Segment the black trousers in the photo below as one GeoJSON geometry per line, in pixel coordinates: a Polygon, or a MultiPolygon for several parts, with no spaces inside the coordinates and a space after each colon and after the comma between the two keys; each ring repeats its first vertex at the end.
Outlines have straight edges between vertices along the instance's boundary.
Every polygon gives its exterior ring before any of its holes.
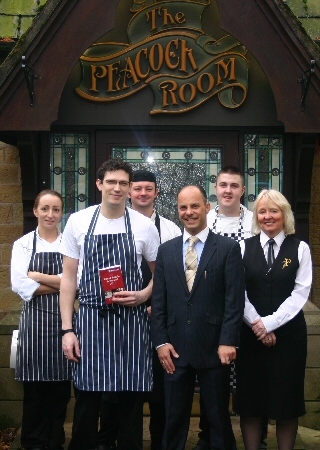
{"type": "MultiPolygon", "coordinates": [[[[72,433],[72,438],[68,448],[70,450],[91,450],[96,448],[98,439],[98,425],[101,402],[103,392],[77,390],[76,395],[72,433]]],[[[124,391],[122,392],[117,392],[118,406],[118,430],[117,449],[122,450],[143,450],[143,393],[124,391]]]]}
{"type": "Polygon", "coordinates": [[[221,366],[217,368],[196,370],[190,366],[186,367],[176,367],[176,371],[172,374],[165,374],[166,423],[163,442],[163,450],[184,450],[189,428],[195,381],[196,375],[202,393],[205,406],[210,427],[210,448],[216,450],[233,450],[235,440],[232,428],[229,412],[229,390],[230,366],[221,366]]]}
{"type": "Polygon", "coordinates": [[[23,401],[23,410],[21,434],[21,444],[24,448],[28,449],[36,447],[47,447],[51,450],[62,449],[65,440],[64,423],[66,415],[67,406],[71,396],[71,381],[29,381],[23,383],[24,396],[23,401]]]}
{"type": "MultiPolygon", "coordinates": [[[[164,382],[164,375],[165,371],[160,363],[156,350],[154,348],[153,353],[153,391],[145,395],[145,401],[149,402],[150,418],[150,423],[149,428],[151,440],[151,450],[155,450],[162,449],[162,443],[165,424],[165,405],[164,382]]],[[[98,443],[106,445],[107,447],[113,445],[117,441],[119,424],[118,423],[118,406],[117,393],[107,392],[109,393],[103,393],[101,402],[100,415],[100,426],[98,434],[98,443]]]]}
{"type": "Polygon", "coordinates": [[[157,352],[154,348],[153,350],[153,391],[148,395],[148,399],[150,414],[150,423],[149,428],[151,440],[151,450],[155,450],[162,449],[162,443],[165,426],[165,401],[164,380],[164,376],[165,372],[159,360],[157,352]]]}
{"type": "Polygon", "coordinates": [[[114,446],[118,438],[119,428],[119,418],[117,392],[104,392],[101,399],[100,414],[100,426],[98,434],[98,445],[102,444],[108,447],[114,446]]]}
{"type": "MultiPolygon", "coordinates": [[[[203,397],[200,390],[200,416],[199,425],[200,431],[198,434],[199,440],[206,442],[209,447],[210,443],[210,424],[206,414],[203,398],[203,397]]],[[[236,441],[234,437],[233,431],[231,429],[231,433],[229,439],[231,441],[233,441],[233,449],[231,450],[237,450],[236,441]]],[[[215,438],[213,435],[213,447],[215,448],[214,440],[215,438]]]]}

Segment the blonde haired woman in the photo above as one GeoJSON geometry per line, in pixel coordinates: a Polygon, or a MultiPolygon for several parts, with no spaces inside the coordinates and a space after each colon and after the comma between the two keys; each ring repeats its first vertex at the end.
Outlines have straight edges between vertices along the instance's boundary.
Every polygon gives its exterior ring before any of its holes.
{"type": "Polygon", "coordinates": [[[295,442],[298,424],[298,417],[305,414],[304,395],[304,380],[307,349],[307,336],[306,325],[302,309],[308,298],[312,280],[312,265],[309,247],[306,243],[295,238],[294,217],[289,203],[280,192],[273,190],[262,190],[256,200],[253,209],[253,230],[254,236],[241,243],[245,269],[246,287],[246,301],[237,369],[237,410],[240,415],[240,424],[246,450],[258,450],[260,442],[262,417],[276,420],[276,430],[279,450],[293,450],[295,442]]]}

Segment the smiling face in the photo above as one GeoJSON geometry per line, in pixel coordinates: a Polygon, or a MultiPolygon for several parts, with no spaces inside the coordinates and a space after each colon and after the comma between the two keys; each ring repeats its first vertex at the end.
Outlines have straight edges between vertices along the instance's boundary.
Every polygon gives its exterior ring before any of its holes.
{"type": "Polygon", "coordinates": [[[219,208],[219,212],[226,215],[230,215],[232,214],[239,215],[240,200],[245,190],[241,176],[237,174],[221,173],[218,177],[216,187],[216,191],[218,200],[219,208]]]}
{"type": "Polygon", "coordinates": [[[37,206],[33,211],[38,220],[38,224],[39,230],[55,230],[58,224],[61,220],[63,212],[62,202],[60,198],[54,195],[50,194],[45,194],[40,197],[37,206]]]}
{"type": "Polygon", "coordinates": [[[178,196],[178,211],[180,220],[184,226],[187,232],[191,235],[195,235],[205,229],[207,225],[207,214],[210,209],[210,204],[206,202],[201,192],[197,187],[193,186],[188,186],[181,190],[178,196]]]}
{"type": "Polygon", "coordinates": [[[272,238],[278,235],[284,228],[285,223],[283,211],[273,202],[271,201],[266,202],[262,197],[257,206],[257,217],[258,223],[262,231],[267,234],[268,237],[272,238]]]}
{"type": "Polygon", "coordinates": [[[129,196],[131,199],[133,209],[137,209],[136,210],[153,208],[154,202],[157,197],[158,193],[158,189],[156,187],[155,183],[150,181],[135,181],[131,183],[129,194],[129,196]]]}
{"type": "Polygon", "coordinates": [[[102,194],[102,212],[104,212],[110,208],[113,209],[120,209],[124,211],[125,205],[129,190],[129,174],[123,170],[117,170],[112,172],[105,172],[103,180],[97,179],[96,184],[98,189],[102,194]]]}

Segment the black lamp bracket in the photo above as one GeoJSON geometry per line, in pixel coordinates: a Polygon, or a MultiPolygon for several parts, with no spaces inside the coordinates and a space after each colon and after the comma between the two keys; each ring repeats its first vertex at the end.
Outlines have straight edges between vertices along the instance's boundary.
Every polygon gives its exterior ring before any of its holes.
{"type": "Polygon", "coordinates": [[[298,80],[298,83],[301,83],[301,111],[304,112],[305,110],[305,104],[308,91],[312,76],[314,74],[315,70],[316,64],[315,60],[311,60],[310,63],[310,68],[304,72],[303,71],[302,78],[298,80]]]}
{"type": "Polygon", "coordinates": [[[34,80],[38,78],[38,76],[34,73],[34,69],[27,65],[26,62],[26,57],[22,56],[21,60],[22,64],[22,68],[23,68],[28,90],[30,101],[30,107],[34,107],[34,80]]]}

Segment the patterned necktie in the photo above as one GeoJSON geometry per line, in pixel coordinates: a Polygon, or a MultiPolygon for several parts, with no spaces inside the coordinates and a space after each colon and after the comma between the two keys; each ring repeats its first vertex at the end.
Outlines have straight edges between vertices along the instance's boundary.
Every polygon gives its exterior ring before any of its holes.
{"type": "Polygon", "coordinates": [[[186,269],[185,271],[186,279],[189,291],[191,292],[194,281],[198,265],[198,257],[195,249],[195,245],[199,240],[199,238],[195,236],[191,236],[189,239],[189,246],[186,254],[185,263],[186,269]]]}
{"type": "Polygon", "coordinates": [[[274,256],[274,252],[273,245],[275,244],[275,240],[271,238],[271,239],[268,240],[269,247],[268,248],[268,253],[267,260],[268,268],[270,269],[272,266],[274,262],[275,257],[274,256]]]}

